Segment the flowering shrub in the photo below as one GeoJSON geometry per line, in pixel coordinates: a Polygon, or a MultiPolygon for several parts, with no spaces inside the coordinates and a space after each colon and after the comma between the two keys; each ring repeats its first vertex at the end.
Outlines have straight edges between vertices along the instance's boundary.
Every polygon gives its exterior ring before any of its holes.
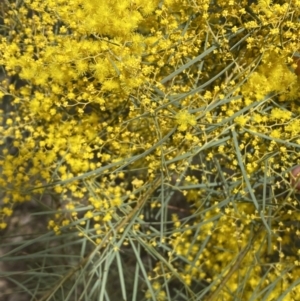
{"type": "MultiPolygon", "coordinates": [[[[212,1],[208,0],[186,1],[169,0],[163,1],[23,0],[1,2],[2,23],[1,28],[0,61],[3,77],[1,88],[2,106],[1,173],[0,182],[3,192],[0,227],[5,230],[16,204],[33,201],[32,197],[50,195],[52,215],[48,223],[48,229],[58,235],[75,232],[94,248],[90,253],[82,255],[75,270],[84,267],[95,277],[104,277],[100,286],[81,293],[88,300],[99,294],[109,300],[106,284],[108,277],[103,271],[111,266],[115,257],[120,275],[124,274],[120,252],[126,247],[138,258],[143,250],[154,258],[149,269],[141,259],[137,259],[135,274],[141,273],[144,285],[140,291],[136,277],[132,288],[126,287],[124,278],[119,277],[123,300],[128,298],[128,291],[133,291],[133,296],[153,300],[205,300],[299,300],[299,208],[297,195],[290,182],[290,170],[299,163],[300,130],[299,109],[299,80],[296,72],[300,46],[299,1],[212,1]],[[180,191],[184,195],[174,209],[175,191],[180,191]],[[93,261],[97,262],[98,271],[88,265],[93,261]],[[183,210],[187,201],[189,209],[183,210]]],[[[48,293],[43,287],[39,295],[44,301],[58,296],[60,287],[67,291],[71,275],[62,271],[63,278],[48,293]]]]}

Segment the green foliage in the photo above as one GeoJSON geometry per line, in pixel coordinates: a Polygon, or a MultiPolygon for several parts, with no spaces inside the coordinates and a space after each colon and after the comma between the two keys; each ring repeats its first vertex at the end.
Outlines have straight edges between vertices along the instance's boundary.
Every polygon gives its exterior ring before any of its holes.
{"type": "Polygon", "coordinates": [[[1,245],[8,250],[2,257],[3,262],[25,261],[27,265],[21,277],[13,272],[0,272],[33,300],[299,300],[299,202],[297,192],[290,182],[290,172],[299,162],[300,139],[298,59],[300,46],[299,1],[251,1],[169,0],[163,1],[25,0],[16,2],[6,1],[1,3],[1,29],[0,62],[3,78],[0,89],[2,99],[1,128],[0,186],[3,193],[0,214],[0,229],[7,229],[1,245]],[[10,218],[18,207],[34,202],[39,204],[36,218],[47,217],[47,228],[15,243],[11,235],[10,218]]]}

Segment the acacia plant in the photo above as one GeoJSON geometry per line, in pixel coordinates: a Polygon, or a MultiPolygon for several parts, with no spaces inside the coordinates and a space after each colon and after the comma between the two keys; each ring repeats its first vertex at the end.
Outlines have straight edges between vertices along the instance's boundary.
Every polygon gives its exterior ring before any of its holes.
{"type": "Polygon", "coordinates": [[[1,194],[0,225],[3,235],[2,245],[6,251],[2,258],[3,263],[25,261],[23,270],[0,272],[0,276],[4,277],[31,300],[276,300],[300,300],[299,272],[300,257],[299,201],[295,187],[296,179],[290,183],[290,173],[299,163],[300,136],[298,60],[300,45],[300,1],[196,0],[6,0],[0,2],[1,26],[0,61],[1,69],[1,135],[0,180],[1,194]],[[37,218],[43,215],[47,228],[22,237],[22,229],[18,230],[19,240],[12,239],[10,222],[17,209],[33,202],[39,205],[32,214],[37,218]]]}

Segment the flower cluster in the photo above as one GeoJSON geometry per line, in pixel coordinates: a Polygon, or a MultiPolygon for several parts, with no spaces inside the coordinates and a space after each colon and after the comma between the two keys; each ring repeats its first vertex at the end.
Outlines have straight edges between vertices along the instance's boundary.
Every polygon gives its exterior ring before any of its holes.
{"type": "MultiPolygon", "coordinates": [[[[272,300],[286,290],[299,275],[299,250],[295,247],[290,254],[286,250],[293,236],[300,236],[295,226],[286,226],[299,218],[298,202],[292,191],[284,194],[290,187],[289,170],[299,163],[300,129],[298,98],[300,94],[295,58],[300,47],[299,1],[256,1],[227,1],[131,0],[97,1],[93,0],[26,0],[19,2],[7,1],[1,5],[0,63],[2,67],[0,93],[2,100],[1,114],[0,185],[3,191],[0,213],[0,230],[5,228],[16,204],[31,200],[34,193],[54,195],[57,200],[57,212],[47,224],[57,235],[68,229],[78,229],[87,222],[93,222],[94,231],[90,240],[95,244],[109,245],[105,238],[115,223],[121,225],[116,236],[127,226],[138,232],[143,221],[132,223],[125,216],[139,216],[133,209],[156,200],[158,210],[168,210],[163,191],[167,191],[173,178],[180,179],[176,189],[181,191],[193,209],[188,213],[193,218],[182,221],[175,213],[172,217],[174,227],[172,235],[166,230],[158,240],[147,230],[151,239],[143,238],[150,247],[165,243],[168,266],[155,267],[157,274],[153,279],[153,288],[145,294],[151,299],[156,292],[158,300],[167,299],[162,282],[175,271],[189,293],[194,281],[201,281],[211,292],[220,290],[220,300],[250,300],[258,286],[264,300],[272,300]],[[225,286],[220,287],[222,277],[246,247],[252,235],[256,239],[243,260],[243,266],[234,272],[225,286]],[[283,281],[274,285],[273,293],[264,298],[263,293],[279,275],[283,281]],[[254,235],[261,223],[266,227],[260,234],[254,235]],[[161,181],[160,195],[154,183],[161,181]],[[267,239],[272,252],[266,246],[267,239]]],[[[291,300],[297,300],[298,288],[294,287],[289,294],[291,300]]]]}

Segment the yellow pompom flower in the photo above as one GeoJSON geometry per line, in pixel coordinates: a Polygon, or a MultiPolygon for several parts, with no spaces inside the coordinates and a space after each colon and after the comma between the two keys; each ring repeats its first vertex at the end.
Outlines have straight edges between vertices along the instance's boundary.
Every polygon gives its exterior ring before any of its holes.
{"type": "Polygon", "coordinates": [[[179,131],[185,131],[189,125],[193,126],[196,125],[196,118],[186,110],[182,111],[177,114],[176,115],[176,123],[180,126],[178,127],[179,131]]]}

